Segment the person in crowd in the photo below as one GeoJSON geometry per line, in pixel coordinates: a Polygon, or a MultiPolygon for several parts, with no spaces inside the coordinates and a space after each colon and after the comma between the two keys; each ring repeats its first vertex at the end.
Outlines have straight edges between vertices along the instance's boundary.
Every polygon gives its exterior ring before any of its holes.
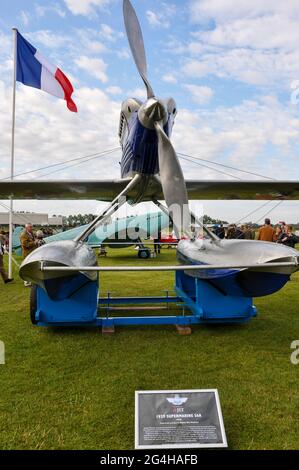
{"type": "Polygon", "coordinates": [[[281,225],[277,225],[275,228],[274,240],[276,243],[280,243],[282,236],[283,238],[284,233],[283,229],[281,225]]]}
{"type": "Polygon", "coordinates": [[[33,231],[33,227],[31,223],[26,223],[24,231],[21,233],[20,238],[22,250],[22,255],[24,260],[32,251],[34,251],[38,246],[38,242],[35,235],[33,231]]]}
{"type": "Polygon", "coordinates": [[[241,230],[242,230],[244,235],[244,239],[250,240],[254,240],[255,239],[255,235],[254,232],[248,224],[243,224],[245,225],[241,226],[241,230]]]}
{"type": "Polygon", "coordinates": [[[234,224],[230,224],[227,229],[227,230],[226,238],[228,239],[232,239],[236,237],[234,237],[235,231],[234,224]]]}
{"type": "Polygon", "coordinates": [[[13,278],[9,278],[9,277],[4,267],[3,257],[5,248],[5,236],[4,232],[1,231],[0,234],[0,274],[5,284],[9,283],[13,281],[13,278]]]}
{"type": "Polygon", "coordinates": [[[280,221],[279,224],[281,228],[282,233],[286,233],[287,229],[287,225],[286,222],[282,221],[280,221]]]}
{"type": "Polygon", "coordinates": [[[38,247],[44,245],[46,243],[44,239],[44,232],[42,230],[38,230],[35,235],[36,237],[37,245],[38,247]]]}
{"type": "MultiPolygon", "coordinates": [[[[23,258],[24,259],[39,246],[39,241],[37,240],[33,231],[33,227],[31,223],[27,223],[26,222],[24,231],[21,233],[20,238],[22,250],[22,254],[23,258]]],[[[31,286],[31,282],[24,281],[24,286],[27,287],[31,286]]]]}
{"type": "Polygon", "coordinates": [[[298,238],[293,232],[293,227],[289,225],[287,226],[286,227],[286,232],[281,234],[281,235],[278,242],[290,247],[294,248],[296,244],[297,242],[298,244],[298,238]]]}
{"type": "Polygon", "coordinates": [[[242,230],[234,224],[232,224],[228,227],[226,239],[242,239],[244,238],[244,234],[242,230]]]}
{"type": "Polygon", "coordinates": [[[223,226],[223,224],[221,224],[216,226],[215,233],[220,239],[224,239],[225,237],[225,230],[223,226]]]}
{"type": "Polygon", "coordinates": [[[244,232],[242,227],[244,226],[240,227],[236,226],[236,234],[235,238],[238,239],[244,239],[244,232]]]}
{"type": "Polygon", "coordinates": [[[269,218],[266,218],[265,221],[264,225],[259,229],[258,236],[258,240],[263,241],[271,242],[275,241],[275,231],[271,224],[271,222],[269,218]]]}

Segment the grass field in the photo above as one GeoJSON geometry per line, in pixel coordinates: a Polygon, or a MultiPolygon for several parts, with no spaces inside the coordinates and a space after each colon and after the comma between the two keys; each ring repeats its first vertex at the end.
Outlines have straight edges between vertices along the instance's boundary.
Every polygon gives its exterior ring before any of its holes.
{"type": "MultiPolygon", "coordinates": [[[[29,289],[25,288],[15,271],[15,283],[8,285],[0,284],[0,340],[4,341],[6,349],[6,365],[0,365],[1,388],[0,405],[0,449],[132,449],[134,445],[134,390],[215,388],[219,390],[227,436],[230,449],[295,449],[299,447],[299,410],[298,387],[299,366],[292,365],[290,360],[292,340],[299,339],[299,275],[295,275],[283,290],[271,296],[255,300],[259,315],[248,324],[240,326],[195,326],[191,336],[180,336],[172,326],[118,328],[114,337],[103,337],[98,329],[83,329],[41,328],[32,326],[29,319],[28,305],[29,289]]],[[[110,274],[106,273],[102,278],[102,293],[109,291],[116,295],[155,295],[173,287],[173,273],[110,274]]],[[[175,250],[164,250],[159,260],[138,261],[132,249],[110,251],[107,259],[101,259],[101,264],[174,263],[175,250]]]]}

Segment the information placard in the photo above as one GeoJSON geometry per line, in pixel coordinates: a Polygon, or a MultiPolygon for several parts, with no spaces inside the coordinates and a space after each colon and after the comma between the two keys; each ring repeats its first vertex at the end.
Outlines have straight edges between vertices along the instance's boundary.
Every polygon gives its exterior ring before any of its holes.
{"type": "Polygon", "coordinates": [[[184,448],[227,447],[227,443],[219,398],[217,389],[209,390],[183,390],[161,391],[135,391],[135,449],[184,448]]]}

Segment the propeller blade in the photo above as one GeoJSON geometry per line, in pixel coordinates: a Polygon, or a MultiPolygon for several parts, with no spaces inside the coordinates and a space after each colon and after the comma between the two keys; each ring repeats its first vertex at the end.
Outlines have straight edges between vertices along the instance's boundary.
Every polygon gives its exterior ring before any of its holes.
{"type": "Polygon", "coordinates": [[[162,124],[156,121],[155,126],[158,138],[158,151],[160,175],[161,183],[164,196],[168,208],[172,211],[174,210],[173,219],[176,219],[177,223],[173,222],[179,230],[178,230],[190,235],[190,228],[191,218],[189,210],[187,191],[184,176],[177,156],[174,148],[170,140],[164,131],[162,124]]]}
{"type": "Polygon", "coordinates": [[[123,10],[125,26],[128,39],[132,54],[136,65],[140,75],[146,86],[147,94],[148,99],[154,97],[154,93],[147,76],[147,65],[144,44],[142,33],[139,21],[130,0],[123,0],[123,10]]]}

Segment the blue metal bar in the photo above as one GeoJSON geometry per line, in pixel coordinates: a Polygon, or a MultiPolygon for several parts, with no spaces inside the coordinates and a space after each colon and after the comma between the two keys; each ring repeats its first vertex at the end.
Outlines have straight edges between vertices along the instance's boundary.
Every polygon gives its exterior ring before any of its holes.
{"type": "Polygon", "coordinates": [[[160,297],[101,297],[98,299],[99,305],[105,305],[109,304],[109,306],[114,305],[119,305],[123,304],[127,305],[134,304],[154,304],[177,303],[181,301],[180,297],[174,296],[162,296],[160,297]]]}
{"type": "Polygon", "coordinates": [[[121,326],[146,325],[188,325],[193,324],[200,323],[200,321],[196,316],[192,315],[192,316],[155,316],[149,317],[119,317],[99,318],[97,319],[98,325],[102,327],[121,326]]]}

